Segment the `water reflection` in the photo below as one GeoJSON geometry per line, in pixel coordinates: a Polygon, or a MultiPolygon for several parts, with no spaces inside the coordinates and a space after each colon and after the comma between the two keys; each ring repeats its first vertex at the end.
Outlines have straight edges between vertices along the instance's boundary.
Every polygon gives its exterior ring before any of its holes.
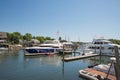
{"type": "MultiPolygon", "coordinates": [[[[79,77],[78,71],[81,69],[87,68],[88,66],[89,65],[97,63],[99,63],[99,56],[97,57],[95,57],[83,59],[67,62],[62,61],[63,58],[66,57],[72,56],[74,54],[69,54],[62,56],[64,55],[53,55],[47,56],[49,55],[32,56],[24,56],[24,52],[25,51],[21,50],[17,52],[12,52],[1,54],[0,55],[0,79],[3,80],[84,80],[83,78],[79,77]]],[[[109,59],[110,58],[104,57],[102,55],[101,59],[101,63],[106,63],[109,59]]]]}
{"type": "Polygon", "coordinates": [[[50,65],[59,66],[61,61],[61,56],[53,55],[47,56],[49,55],[44,55],[40,56],[25,56],[24,60],[26,61],[24,62],[29,62],[34,61],[39,64],[46,65],[50,65]]]}

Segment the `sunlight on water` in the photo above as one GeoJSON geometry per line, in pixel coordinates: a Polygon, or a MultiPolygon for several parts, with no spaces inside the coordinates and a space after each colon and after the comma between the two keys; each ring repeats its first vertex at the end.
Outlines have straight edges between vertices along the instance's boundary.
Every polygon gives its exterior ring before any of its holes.
{"type": "MultiPolygon", "coordinates": [[[[63,58],[62,55],[52,55],[46,56],[48,55],[32,56],[24,56],[24,52],[25,51],[21,50],[17,52],[11,52],[1,53],[0,56],[0,80],[86,80],[80,77],[78,71],[81,69],[87,68],[88,66],[93,64],[100,63],[99,59],[99,57],[96,57],[84,59],[73,61],[67,62],[63,62],[62,59],[63,58]]],[[[109,59],[109,57],[103,58],[105,57],[102,57],[102,61],[101,63],[108,63],[109,59]]],[[[70,56],[72,55],[70,53],[69,55],[65,55],[65,57],[70,56]]]]}

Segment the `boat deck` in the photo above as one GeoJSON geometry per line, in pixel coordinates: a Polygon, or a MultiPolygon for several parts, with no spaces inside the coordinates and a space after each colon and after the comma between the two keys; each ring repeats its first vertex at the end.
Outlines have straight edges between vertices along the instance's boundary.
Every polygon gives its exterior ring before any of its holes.
{"type": "MultiPolygon", "coordinates": [[[[85,70],[86,70],[93,74],[99,75],[105,77],[108,75],[104,72],[100,71],[90,68],[86,68],[85,70]]],[[[116,77],[114,75],[110,75],[109,73],[108,78],[109,78],[113,80],[116,80],[116,77]]]]}

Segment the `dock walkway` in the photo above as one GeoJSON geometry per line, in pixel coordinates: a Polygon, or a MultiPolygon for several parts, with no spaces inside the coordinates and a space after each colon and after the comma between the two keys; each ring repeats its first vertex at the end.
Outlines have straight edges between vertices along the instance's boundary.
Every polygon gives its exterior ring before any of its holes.
{"type": "Polygon", "coordinates": [[[98,54],[90,54],[88,55],[83,55],[72,57],[65,58],[62,60],[66,61],[70,61],[80,59],[92,57],[100,55],[98,54]]]}

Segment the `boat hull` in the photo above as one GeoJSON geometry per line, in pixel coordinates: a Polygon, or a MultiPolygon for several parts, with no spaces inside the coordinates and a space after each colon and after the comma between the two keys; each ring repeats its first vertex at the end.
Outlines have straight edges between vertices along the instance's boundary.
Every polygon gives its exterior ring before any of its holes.
{"type": "Polygon", "coordinates": [[[58,53],[60,52],[58,51],[62,50],[58,48],[44,47],[28,47],[30,48],[26,48],[25,51],[25,55],[44,55],[42,54],[48,55],[58,53]]]}

